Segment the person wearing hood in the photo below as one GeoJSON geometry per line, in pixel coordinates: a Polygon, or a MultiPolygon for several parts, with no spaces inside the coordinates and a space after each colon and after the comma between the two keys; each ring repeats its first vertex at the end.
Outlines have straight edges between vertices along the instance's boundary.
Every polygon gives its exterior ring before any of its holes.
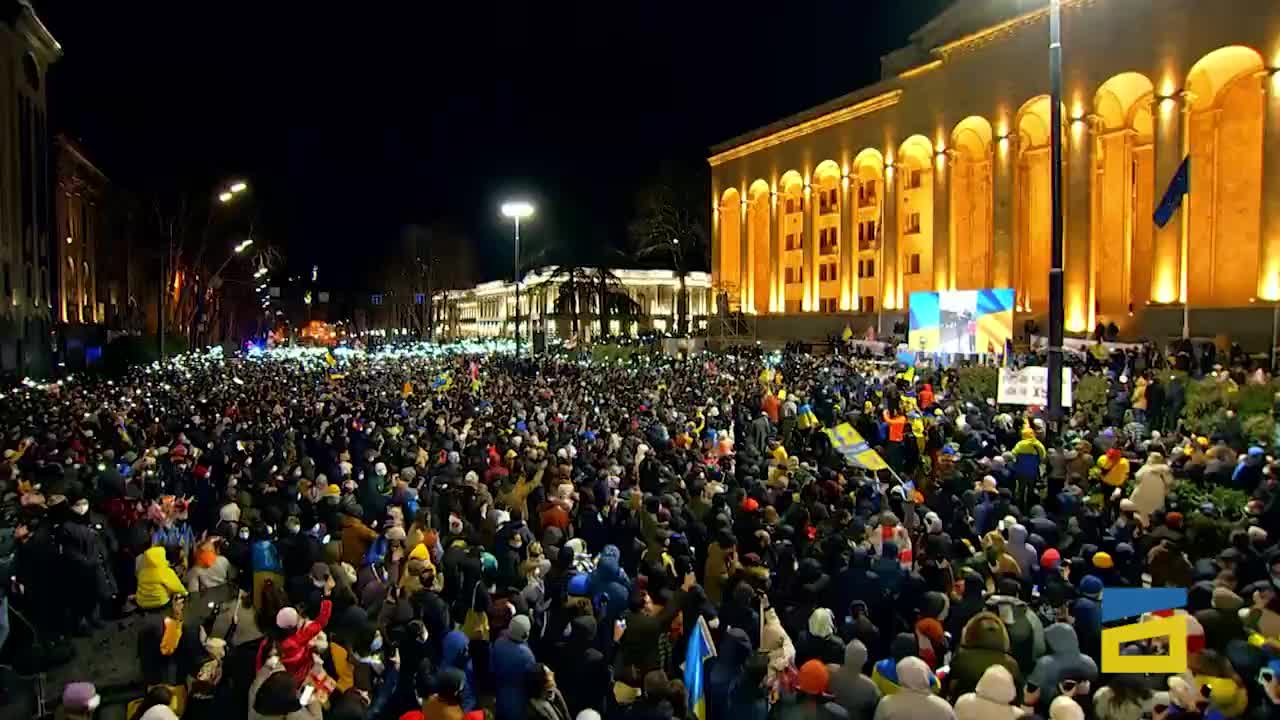
{"type": "Polygon", "coordinates": [[[1133,502],[1137,515],[1145,525],[1149,525],[1152,514],[1164,508],[1167,496],[1173,483],[1173,472],[1160,452],[1149,452],[1146,463],[1135,473],[1135,486],[1129,499],[1133,502]]]}
{"type": "Polygon", "coordinates": [[[1012,447],[1013,461],[1012,469],[1016,484],[1016,497],[1020,507],[1028,507],[1037,491],[1037,487],[1047,455],[1045,447],[1037,437],[1034,428],[1027,426],[1021,430],[1021,439],[1012,447]]]}
{"type": "Polygon", "coordinates": [[[812,659],[816,659],[826,664],[839,664],[844,658],[844,649],[837,635],[832,612],[828,608],[817,607],[809,616],[806,629],[799,634],[796,643],[796,662],[799,666],[812,659]]]}
{"type": "Polygon", "coordinates": [[[867,660],[867,648],[860,640],[854,639],[845,646],[844,663],[838,666],[829,665],[829,690],[835,702],[845,709],[849,720],[872,720],[877,705],[881,698],[880,692],[871,678],[862,672],[867,660]]]}
{"type": "Polygon", "coordinates": [[[1083,709],[1073,698],[1066,696],[1061,696],[1056,698],[1049,706],[1049,713],[1048,720],[1085,720],[1086,715],[1083,709]]]}
{"type": "Polygon", "coordinates": [[[597,624],[594,618],[582,615],[569,623],[569,638],[560,649],[558,668],[559,686],[570,711],[574,715],[586,709],[597,709],[605,707],[606,696],[610,683],[610,669],[604,655],[594,645],[597,638],[597,624]]]}
{"type": "Polygon", "coordinates": [[[512,619],[506,634],[494,643],[490,659],[493,677],[497,688],[495,715],[500,720],[524,720],[529,699],[526,677],[537,664],[533,653],[527,644],[532,626],[530,619],[524,615],[517,615],[512,619]]]}
{"type": "Polygon", "coordinates": [[[137,587],[135,601],[139,608],[146,610],[153,610],[167,606],[175,595],[185,596],[188,592],[186,587],[170,566],[163,547],[150,547],[139,557],[137,575],[137,587]]]}
{"type": "Polygon", "coordinates": [[[974,691],[960,696],[955,704],[956,720],[1013,720],[1025,715],[1022,708],[1014,704],[1017,692],[1012,676],[1006,668],[1000,665],[993,665],[984,672],[974,691]]]}
{"type": "Polygon", "coordinates": [[[976,615],[984,610],[986,585],[984,578],[974,570],[970,569],[964,571],[962,578],[963,588],[963,593],[959,600],[951,604],[945,623],[945,629],[954,638],[960,637],[966,624],[976,615]]]}
{"type": "Polygon", "coordinates": [[[1009,636],[1011,654],[1025,675],[1031,671],[1037,658],[1044,654],[1045,648],[1044,628],[1038,616],[1019,596],[1020,587],[1014,580],[1006,578],[1000,581],[998,593],[988,598],[987,608],[998,615],[1004,624],[1009,636]]]}
{"type": "Polygon", "coordinates": [[[897,674],[901,687],[900,691],[881,700],[873,716],[874,720],[956,720],[956,714],[951,705],[933,693],[931,685],[932,674],[923,660],[917,657],[907,657],[897,662],[897,674]]]}
{"type": "Polygon", "coordinates": [[[455,698],[463,711],[469,712],[477,707],[476,686],[472,662],[469,652],[469,640],[463,632],[454,629],[446,635],[443,642],[439,676],[443,677],[446,672],[455,671],[460,674],[460,685],[455,698]]]}
{"type": "Polygon", "coordinates": [[[373,542],[378,539],[378,533],[363,522],[360,507],[356,506],[343,507],[343,512],[340,519],[341,555],[341,560],[353,567],[360,567],[373,542]]]}
{"type": "Polygon", "coordinates": [[[998,615],[984,611],[974,616],[964,627],[958,649],[952,660],[944,689],[944,695],[948,698],[957,698],[963,694],[975,691],[978,683],[986,669],[993,665],[1000,665],[1009,671],[1020,700],[1023,682],[1021,671],[1017,662],[1011,654],[1008,631],[998,615]]]}
{"type": "Polygon", "coordinates": [[[1081,652],[1075,631],[1070,623],[1055,623],[1045,630],[1045,637],[1049,652],[1038,660],[1028,678],[1028,683],[1040,689],[1041,703],[1051,703],[1057,694],[1060,681],[1072,673],[1072,677],[1081,676],[1089,682],[1097,680],[1098,668],[1093,658],[1081,652]]]}
{"type": "Polygon", "coordinates": [[[733,700],[738,684],[741,680],[747,660],[753,654],[750,640],[744,630],[735,627],[728,630],[723,636],[717,648],[717,655],[710,658],[705,662],[706,692],[706,720],[735,720],[731,714],[733,700]]]}
{"type": "Polygon", "coordinates": [[[602,551],[596,565],[589,578],[588,591],[590,596],[597,605],[603,605],[601,620],[611,622],[621,617],[626,611],[632,588],[631,581],[621,564],[621,553],[615,545],[606,545],[602,551]]]}
{"type": "Polygon", "coordinates": [[[423,720],[463,720],[468,711],[464,701],[466,682],[464,673],[455,667],[445,667],[437,674],[432,684],[434,691],[425,699],[421,714],[423,720]]]}
{"type": "Polygon", "coordinates": [[[1008,541],[1004,549],[1017,562],[1023,582],[1029,582],[1038,567],[1038,553],[1032,545],[1027,542],[1028,534],[1026,527],[1019,523],[1015,523],[1007,527],[1008,535],[1008,541]]]}

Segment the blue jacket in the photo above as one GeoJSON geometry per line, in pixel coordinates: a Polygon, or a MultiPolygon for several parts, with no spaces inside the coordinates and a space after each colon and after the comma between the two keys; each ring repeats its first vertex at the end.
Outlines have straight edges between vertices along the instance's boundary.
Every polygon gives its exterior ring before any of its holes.
{"type": "Polygon", "coordinates": [[[517,642],[505,636],[494,642],[491,658],[491,667],[497,689],[495,713],[496,720],[525,720],[527,700],[526,685],[526,674],[534,668],[536,661],[534,656],[527,644],[517,642]]]}
{"type": "Polygon", "coordinates": [[[469,640],[463,632],[455,630],[448,633],[444,638],[441,664],[441,668],[452,667],[463,671],[465,680],[460,700],[463,710],[468,712],[475,709],[477,705],[476,701],[474,675],[472,662],[468,653],[469,645],[469,640]]]}
{"type": "Polygon", "coordinates": [[[614,545],[608,545],[602,550],[599,562],[589,578],[588,593],[598,610],[603,601],[605,608],[603,614],[604,619],[612,620],[622,617],[628,609],[631,586],[631,582],[620,564],[620,551],[614,545]]]}
{"type": "Polygon", "coordinates": [[[251,567],[253,572],[266,572],[283,573],[283,566],[277,549],[274,543],[268,540],[260,540],[251,545],[251,567]]]}
{"type": "Polygon", "coordinates": [[[750,640],[744,630],[737,628],[731,628],[725,634],[721,641],[717,656],[706,661],[706,720],[739,720],[732,712],[733,699],[736,694],[745,663],[750,656],[752,651],[750,640]]]}

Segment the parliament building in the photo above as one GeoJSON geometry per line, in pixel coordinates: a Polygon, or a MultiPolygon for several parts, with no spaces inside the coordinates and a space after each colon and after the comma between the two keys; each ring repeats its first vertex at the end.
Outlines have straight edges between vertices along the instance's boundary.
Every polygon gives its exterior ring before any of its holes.
{"type": "MultiPolygon", "coordinates": [[[[1012,287],[1020,319],[1047,312],[1052,227],[1048,0],[959,0],[909,37],[909,44],[883,57],[880,82],[712,148],[712,284],[734,310],[756,316],[824,317],[841,324],[905,310],[912,291],[1012,287]]],[[[1215,336],[1258,320],[1270,335],[1272,309],[1280,302],[1280,4],[1274,0],[1062,0],[1063,91],[1062,102],[1065,323],[1068,332],[1089,332],[1097,322],[1114,322],[1130,334],[1163,337],[1180,333],[1184,307],[1189,308],[1193,335],[1215,336]],[[1157,227],[1152,215],[1185,158],[1189,158],[1189,192],[1168,221],[1157,227]]]]}

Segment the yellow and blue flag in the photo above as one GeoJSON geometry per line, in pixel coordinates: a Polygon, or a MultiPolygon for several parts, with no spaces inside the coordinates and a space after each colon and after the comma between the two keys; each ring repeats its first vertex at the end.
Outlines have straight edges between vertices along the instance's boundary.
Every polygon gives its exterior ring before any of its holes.
{"type": "Polygon", "coordinates": [[[337,364],[336,358],[334,356],[331,351],[325,351],[324,362],[331,368],[335,367],[337,364]]]}
{"type": "Polygon", "coordinates": [[[852,465],[873,471],[887,469],[887,465],[881,457],[862,437],[849,423],[843,423],[833,428],[829,428],[824,431],[828,436],[834,449],[843,455],[852,465]]]}
{"type": "Polygon", "coordinates": [[[707,715],[704,665],[707,658],[716,656],[716,652],[709,629],[704,618],[699,617],[687,647],[683,673],[684,683],[688,693],[690,708],[698,720],[706,720],[707,715]]]}

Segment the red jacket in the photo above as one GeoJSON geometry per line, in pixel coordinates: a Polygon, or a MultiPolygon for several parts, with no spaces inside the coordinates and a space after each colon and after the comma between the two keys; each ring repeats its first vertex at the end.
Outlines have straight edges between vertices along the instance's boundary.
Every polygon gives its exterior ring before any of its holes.
{"type": "MultiPolygon", "coordinates": [[[[278,644],[280,659],[286,671],[293,676],[297,687],[302,687],[313,665],[309,646],[312,640],[324,629],[331,616],[332,604],[329,599],[322,600],[319,616],[314,620],[309,622],[278,644]]],[[[258,651],[255,670],[261,670],[271,642],[270,638],[264,638],[258,651]]]]}

